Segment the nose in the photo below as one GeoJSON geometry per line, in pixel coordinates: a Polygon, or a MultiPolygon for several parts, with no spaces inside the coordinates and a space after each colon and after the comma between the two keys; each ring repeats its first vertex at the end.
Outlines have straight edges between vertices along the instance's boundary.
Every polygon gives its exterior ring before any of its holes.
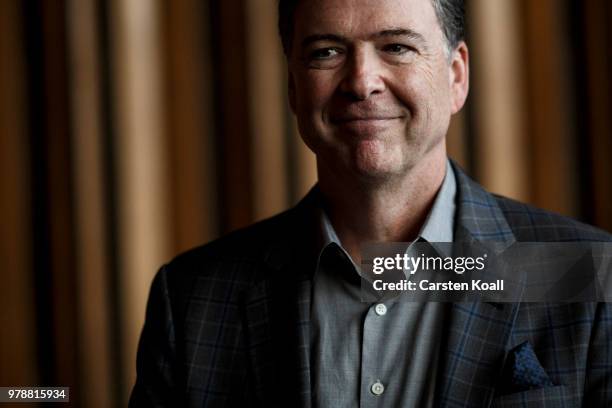
{"type": "Polygon", "coordinates": [[[380,93],[384,91],[386,86],[383,77],[381,64],[377,57],[375,52],[365,49],[356,49],[352,54],[348,64],[347,64],[345,76],[340,85],[340,91],[354,99],[361,100],[365,100],[374,94],[380,93]]]}

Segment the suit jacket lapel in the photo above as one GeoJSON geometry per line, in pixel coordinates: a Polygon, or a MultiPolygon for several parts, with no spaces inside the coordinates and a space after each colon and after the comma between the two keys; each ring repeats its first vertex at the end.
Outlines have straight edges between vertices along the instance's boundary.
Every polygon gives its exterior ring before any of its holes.
{"type": "Polygon", "coordinates": [[[311,407],[310,367],[310,318],[312,283],[312,277],[316,263],[316,258],[313,253],[312,236],[314,232],[311,220],[313,203],[316,198],[316,192],[311,191],[298,206],[288,214],[290,218],[285,231],[280,233],[276,240],[263,255],[263,278],[248,292],[245,306],[248,332],[248,347],[254,379],[256,394],[262,406],[284,406],[311,407]]]}
{"type": "Polygon", "coordinates": [[[296,342],[297,346],[296,364],[299,377],[298,376],[297,390],[299,394],[299,406],[306,408],[311,406],[310,360],[310,317],[311,303],[312,283],[312,279],[305,279],[298,282],[297,293],[297,315],[295,331],[297,336],[296,342]]]}
{"type": "MultiPolygon", "coordinates": [[[[503,363],[506,348],[519,307],[519,303],[464,302],[452,304],[448,325],[449,329],[442,351],[442,366],[439,384],[441,393],[438,406],[485,407],[491,403],[503,363]]],[[[457,180],[457,210],[455,230],[455,242],[495,241],[510,246],[515,240],[514,235],[493,196],[486,192],[477,184],[471,180],[453,163],[457,180]]]]}

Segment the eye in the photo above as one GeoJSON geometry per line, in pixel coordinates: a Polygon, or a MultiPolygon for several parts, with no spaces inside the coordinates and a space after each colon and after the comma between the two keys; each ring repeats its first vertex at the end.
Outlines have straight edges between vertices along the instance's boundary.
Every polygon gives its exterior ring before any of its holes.
{"type": "Polygon", "coordinates": [[[388,44],[383,47],[382,49],[386,52],[391,54],[400,55],[404,54],[413,50],[412,48],[405,45],[396,43],[391,43],[393,44],[388,44]]]}
{"type": "Polygon", "coordinates": [[[310,53],[309,58],[312,60],[324,60],[332,58],[338,56],[341,52],[339,49],[331,47],[327,47],[329,48],[325,48],[317,49],[315,50],[310,53]]]}

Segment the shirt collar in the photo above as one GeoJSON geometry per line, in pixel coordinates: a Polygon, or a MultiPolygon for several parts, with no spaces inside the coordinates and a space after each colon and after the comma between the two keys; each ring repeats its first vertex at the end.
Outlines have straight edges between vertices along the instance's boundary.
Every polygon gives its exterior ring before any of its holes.
{"type": "Polygon", "coordinates": [[[441,187],[437,195],[433,205],[420,232],[419,237],[429,242],[453,242],[454,221],[456,208],[455,199],[457,189],[455,176],[449,160],[447,160],[445,177],[441,187]]]}
{"type": "MultiPolygon", "coordinates": [[[[449,160],[447,160],[445,176],[442,185],[436,196],[434,203],[419,234],[418,238],[430,242],[452,242],[454,236],[453,231],[456,208],[455,199],[457,189],[455,176],[449,160]]],[[[344,250],[335,230],[329,218],[323,208],[321,207],[320,217],[321,227],[322,248],[326,248],[329,244],[334,243],[344,250]]]]}

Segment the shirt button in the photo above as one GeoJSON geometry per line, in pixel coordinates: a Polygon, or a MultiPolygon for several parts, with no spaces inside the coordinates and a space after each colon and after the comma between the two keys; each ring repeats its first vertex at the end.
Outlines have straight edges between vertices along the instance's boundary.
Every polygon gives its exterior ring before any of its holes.
{"type": "Polygon", "coordinates": [[[385,389],[383,384],[379,381],[378,381],[371,385],[371,391],[374,395],[378,396],[382,394],[383,394],[384,390],[385,389]]]}
{"type": "Polygon", "coordinates": [[[387,311],[387,307],[384,304],[380,303],[382,304],[377,304],[375,307],[375,311],[377,315],[381,316],[385,315],[387,311]]]}

